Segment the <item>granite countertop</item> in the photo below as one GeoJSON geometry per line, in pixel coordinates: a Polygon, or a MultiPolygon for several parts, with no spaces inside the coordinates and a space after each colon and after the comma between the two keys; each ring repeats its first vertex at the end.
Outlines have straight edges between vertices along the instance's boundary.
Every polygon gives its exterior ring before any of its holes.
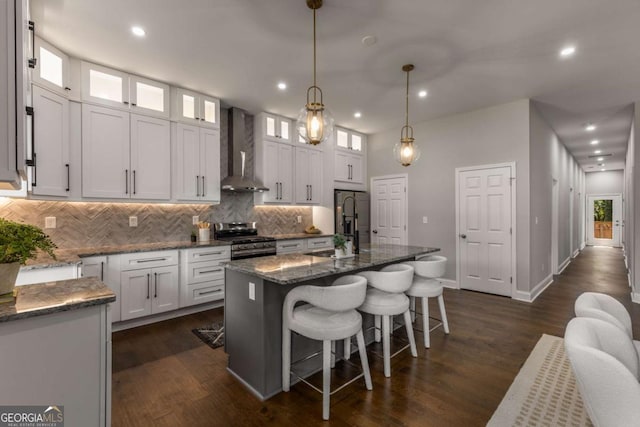
{"type": "Polygon", "coordinates": [[[76,279],[20,286],[16,288],[17,292],[17,297],[14,303],[0,303],[0,322],[5,322],[44,315],[114,302],[116,298],[115,294],[103,283],[95,278],[76,279]]]}
{"type": "Polygon", "coordinates": [[[356,255],[352,258],[335,259],[331,258],[300,254],[288,254],[231,261],[225,264],[227,269],[253,275],[277,283],[286,285],[336,274],[341,274],[398,261],[414,258],[415,256],[438,252],[439,248],[393,245],[367,245],[362,245],[361,253],[356,255]]]}
{"type": "Polygon", "coordinates": [[[294,233],[290,234],[264,235],[267,237],[275,238],[277,240],[283,240],[304,239],[311,238],[326,237],[333,236],[333,234],[319,233],[320,234],[298,233],[294,233]]]}
{"type": "Polygon", "coordinates": [[[55,260],[46,254],[42,254],[35,259],[29,260],[26,265],[21,267],[22,270],[26,270],[57,267],[68,265],[76,265],[82,262],[80,258],[84,257],[106,255],[112,255],[126,253],[143,252],[160,250],[185,249],[204,247],[225,246],[229,246],[231,243],[224,241],[212,240],[208,242],[199,242],[195,243],[188,241],[163,242],[119,245],[99,247],[68,249],[59,249],[55,251],[57,259],[55,260]]]}

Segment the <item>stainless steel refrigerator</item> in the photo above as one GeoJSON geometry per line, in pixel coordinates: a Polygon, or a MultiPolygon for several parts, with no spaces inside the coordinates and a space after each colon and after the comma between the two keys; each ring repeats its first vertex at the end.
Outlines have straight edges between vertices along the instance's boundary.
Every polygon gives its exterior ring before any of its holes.
{"type": "Polygon", "coordinates": [[[354,241],[354,247],[357,243],[361,244],[370,242],[370,199],[368,193],[359,191],[334,190],[334,218],[335,232],[342,234],[350,240],[354,241]]]}

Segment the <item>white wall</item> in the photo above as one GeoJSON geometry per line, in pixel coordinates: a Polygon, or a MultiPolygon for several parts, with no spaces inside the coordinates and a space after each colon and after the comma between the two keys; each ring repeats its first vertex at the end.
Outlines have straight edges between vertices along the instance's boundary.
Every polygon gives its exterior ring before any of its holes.
{"type": "Polygon", "coordinates": [[[455,218],[455,168],[459,167],[510,162],[516,162],[517,218],[517,235],[516,254],[518,261],[516,279],[518,288],[528,292],[529,283],[529,101],[525,99],[501,105],[414,124],[414,134],[422,152],[418,162],[408,167],[403,167],[394,161],[392,155],[393,146],[398,138],[401,124],[395,129],[368,136],[368,163],[369,177],[402,173],[407,173],[409,177],[408,190],[409,212],[408,234],[410,245],[427,245],[441,248],[441,254],[449,259],[446,277],[454,280],[456,272],[456,246],[457,240],[455,218]],[[422,224],[422,216],[428,216],[428,224],[422,224]]]}
{"type": "Polygon", "coordinates": [[[592,172],[586,174],[586,194],[615,194],[623,192],[624,182],[624,172],[621,170],[614,170],[616,171],[592,172]]]}

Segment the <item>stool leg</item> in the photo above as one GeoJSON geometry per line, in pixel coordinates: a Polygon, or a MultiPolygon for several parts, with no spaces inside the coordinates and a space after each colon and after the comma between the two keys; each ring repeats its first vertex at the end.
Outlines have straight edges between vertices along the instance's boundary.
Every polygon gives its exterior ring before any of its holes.
{"type": "Polygon", "coordinates": [[[439,295],[441,296],[438,296],[438,301],[444,330],[446,334],[450,334],[448,333],[450,332],[444,303],[443,295],[439,295]]]}
{"type": "Polygon", "coordinates": [[[416,297],[412,296],[410,298],[410,305],[411,317],[412,323],[415,322],[416,318],[416,314],[415,310],[416,304],[415,298],[416,297]]]}
{"type": "Polygon", "coordinates": [[[289,329],[283,326],[282,345],[282,385],[283,391],[288,392],[290,389],[290,370],[291,358],[291,334],[289,329]]]}
{"type": "Polygon", "coordinates": [[[374,341],[376,342],[380,342],[381,340],[381,330],[380,332],[381,326],[381,316],[379,315],[374,315],[374,327],[375,325],[374,334],[374,341]]]}
{"type": "Polygon", "coordinates": [[[330,388],[331,366],[331,348],[332,340],[324,340],[323,343],[323,419],[328,421],[330,410],[330,388]]]}
{"type": "Polygon", "coordinates": [[[382,315],[382,333],[383,351],[384,369],[384,373],[385,377],[391,377],[390,364],[390,332],[389,328],[390,322],[390,316],[386,315],[382,315]]]}
{"type": "Polygon", "coordinates": [[[344,345],[343,343],[344,349],[344,356],[345,360],[349,360],[350,359],[351,349],[351,337],[344,339],[344,345]]]}
{"type": "Polygon", "coordinates": [[[422,302],[423,325],[424,347],[426,348],[430,348],[430,334],[429,319],[429,315],[428,298],[424,297],[421,298],[422,302]]]}
{"type": "Polygon", "coordinates": [[[358,348],[362,367],[364,375],[366,387],[368,390],[372,390],[372,383],[368,361],[363,333],[361,329],[356,335],[358,344],[358,348]]]}
{"type": "Polygon", "coordinates": [[[331,341],[331,367],[332,369],[335,368],[335,359],[336,347],[336,343],[335,341],[331,341]]]}
{"type": "Polygon", "coordinates": [[[411,322],[411,315],[409,310],[407,310],[404,314],[404,319],[408,338],[410,342],[411,353],[413,357],[417,357],[417,352],[413,330],[413,326],[411,322]]]}

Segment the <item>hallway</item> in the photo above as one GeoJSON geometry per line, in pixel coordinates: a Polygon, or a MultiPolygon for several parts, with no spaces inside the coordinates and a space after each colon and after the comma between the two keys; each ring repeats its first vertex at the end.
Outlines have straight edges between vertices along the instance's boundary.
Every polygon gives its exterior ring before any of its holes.
{"type": "MultiPolygon", "coordinates": [[[[370,354],[374,390],[369,392],[357,384],[332,396],[331,425],[370,426],[387,425],[484,426],[493,413],[541,334],[563,336],[566,324],[573,316],[573,301],[583,291],[605,292],[619,299],[631,312],[635,331],[640,331],[640,306],[631,303],[621,249],[588,246],[537,300],[531,304],[515,301],[508,298],[460,290],[445,290],[445,300],[452,334],[445,336],[440,328],[431,333],[431,350],[418,347],[418,358],[412,358],[407,350],[392,360],[392,378],[383,378],[381,359],[370,354]]],[[[222,310],[218,309],[117,333],[113,337],[113,409],[112,422],[114,426],[170,425],[174,426],[299,425],[327,425],[321,421],[321,396],[302,385],[295,385],[290,393],[282,393],[264,402],[259,401],[226,371],[226,356],[222,349],[212,350],[193,335],[190,330],[222,318],[222,310]]],[[[430,312],[439,313],[434,300],[430,312]]],[[[419,343],[423,339],[418,331],[416,338],[419,343]]]]}

